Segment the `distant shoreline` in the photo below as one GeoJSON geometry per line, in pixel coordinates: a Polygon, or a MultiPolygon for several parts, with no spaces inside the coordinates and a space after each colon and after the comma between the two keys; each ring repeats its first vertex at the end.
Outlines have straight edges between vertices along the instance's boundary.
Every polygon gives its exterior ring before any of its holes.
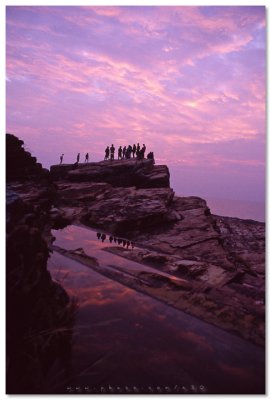
{"type": "Polygon", "coordinates": [[[246,201],[227,199],[222,199],[205,197],[207,204],[210,209],[212,214],[229,217],[244,219],[248,219],[253,220],[259,222],[265,222],[265,204],[258,202],[246,201]]]}

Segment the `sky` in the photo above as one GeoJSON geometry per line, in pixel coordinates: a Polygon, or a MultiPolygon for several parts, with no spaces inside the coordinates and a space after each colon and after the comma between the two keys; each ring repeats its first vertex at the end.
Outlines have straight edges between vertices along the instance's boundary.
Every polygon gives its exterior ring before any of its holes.
{"type": "Polygon", "coordinates": [[[265,6],[237,6],[190,6],[152,6],[60,7],[34,6],[22,7],[8,6],[6,16],[6,130],[24,140],[25,146],[46,167],[59,163],[59,156],[64,152],[64,162],[75,162],[77,153],[81,152],[81,159],[89,151],[91,161],[103,160],[105,147],[114,143],[116,147],[135,143],[146,144],[147,151],[153,151],[156,163],[168,165],[171,175],[171,185],[177,194],[256,202],[265,202],[265,176],[266,126],[265,107],[266,85],[266,41],[265,6]]]}

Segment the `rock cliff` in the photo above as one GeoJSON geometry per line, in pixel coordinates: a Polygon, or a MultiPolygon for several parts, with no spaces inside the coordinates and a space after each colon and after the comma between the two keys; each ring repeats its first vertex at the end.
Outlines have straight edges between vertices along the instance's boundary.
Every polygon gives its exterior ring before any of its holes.
{"type": "Polygon", "coordinates": [[[245,221],[235,218],[220,217],[212,215],[205,201],[197,197],[177,197],[169,185],[169,172],[167,166],[157,166],[148,160],[132,160],[104,161],[97,163],[51,166],[51,174],[57,186],[57,198],[55,202],[55,218],[63,218],[70,223],[82,223],[98,230],[136,243],[136,248],[130,250],[120,245],[107,250],[126,258],[155,267],[159,271],[171,274],[173,278],[186,279],[185,290],[165,290],[149,287],[157,278],[148,276],[149,284],[143,289],[142,283],[138,289],[187,312],[259,344],[264,344],[265,285],[264,270],[265,224],[252,221],[245,221]]]}
{"type": "Polygon", "coordinates": [[[139,160],[131,159],[111,162],[107,161],[69,166],[65,165],[52,166],[50,172],[58,187],[58,198],[56,205],[79,208],[82,213],[81,218],[84,223],[94,227],[98,227],[116,234],[125,234],[130,231],[148,229],[153,226],[174,221],[178,218],[177,214],[170,210],[170,204],[174,196],[174,192],[169,186],[169,172],[167,166],[155,166],[152,160],[139,160]]]}
{"type": "Polygon", "coordinates": [[[94,163],[66,165],[53,165],[50,170],[51,175],[54,180],[65,179],[71,182],[98,182],[109,183],[115,187],[129,187],[134,186],[137,188],[154,188],[169,187],[169,171],[167,167],[161,165],[155,166],[153,160],[146,160],[129,159],[125,160],[115,160],[114,162],[104,161],[94,163]]]}
{"type": "Polygon", "coordinates": [[[72,328],[73,306],[64,289],[57,283],[52,281],[50,274],[47,270],[47,262],[49,255],[48,247],[44,235],[49,219],[49,213],[55,194],[55,188],[50,180],[49,171],[43,169],[30,154],[23,149],[23,142],[12,135],[6,136],[7,173],[6,218],[6,307],[7,369],[7,393],[11,394],[40,393],[46,393],[45,379],[50,366],[58,359],[60,363],[67,357],[70,345],[71,334],[56,333],[65,327],[67,333],[72,328]]]}

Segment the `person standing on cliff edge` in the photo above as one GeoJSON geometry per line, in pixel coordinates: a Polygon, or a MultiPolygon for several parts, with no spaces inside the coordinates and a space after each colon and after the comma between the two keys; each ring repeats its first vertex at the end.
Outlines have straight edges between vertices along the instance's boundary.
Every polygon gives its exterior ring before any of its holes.
{"type": "Polygon", "coordinates": [[[109,148],[109,146],[107,146],[105,150],[105,155],[104,160],[108,160],[110,151],[109,148]]]}
{"type": "Polygon", "coordinates": [[[122,159],[122,146],[120,146],[118,150],[118,160],[122,159]]]}
{"type": "Polygon", "coordinates": [[[144,143],[142,147],[143,158],[144,158],[146,149],[146,147],[144,143]]]}
{"type": "Polygon", "coordinates": [[[64,155],[63,153],[60,157],[60,164],[62,164],[64,155]]]}
{"type": "Polygon", "coordinates": [[[88,164],[89,158],[89,153],[86,153],[85,160],[85,164],[87,162],[88,164]]]}
{"type": "Polygon", "coordinates": [[[113,144],[112,144],[110,148],[110,160],[113,161],[114,159],[115,148],[113,144]]]}
{"type": "Polygon", "coordinates": [[[133,159],[134,158],[136,153],[137,147],[134,143],[133,145],[132,151],[133,155],[133,159]]]}
{"type": "Polygon", "coordinates": [[[123,148],[122,155],[123,160],[126,156],[126,146],[124,146],[123,148]]]}
{"type": "Polygon", "coordinates": [[[138,157],[140,149],[140,146],[138,142],[136,148],[136,153],[137,157],[138,157]]]}
{"type": "Polygon", "coordinates": [[[78,153],[77,156],[77,163],[79,163],[80,155],[80,153],[78,153]]]}

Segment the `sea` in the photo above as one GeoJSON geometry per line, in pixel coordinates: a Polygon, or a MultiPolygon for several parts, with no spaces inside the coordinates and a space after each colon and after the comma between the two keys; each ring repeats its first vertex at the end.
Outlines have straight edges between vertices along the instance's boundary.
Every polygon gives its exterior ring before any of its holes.
{"type": "Polygon", "coordinates": [[[265,204],[258,202],[246,201],[226,199],[210,198],[204,198],[207,202],[207,204],[210,209],[212,214],[218,215],[222,216],[235,217],[242,219],[248,219],[257,221],[261,222],[265,222],[266,216],[265,204]]]}

